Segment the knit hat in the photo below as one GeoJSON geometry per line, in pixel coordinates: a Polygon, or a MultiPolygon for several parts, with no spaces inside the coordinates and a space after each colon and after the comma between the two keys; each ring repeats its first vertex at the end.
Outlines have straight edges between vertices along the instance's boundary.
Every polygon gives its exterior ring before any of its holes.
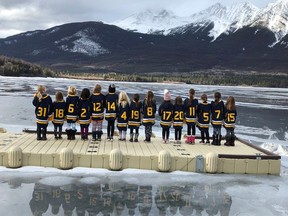
{"type": "Polygon", "coordinates": [[[171,99],[171,95],[169,91],[170,90],[165,89],[164,92],[164,101],[170,101],[171,99]]]}
{"type": "Polygon", "coordinates": [[[108,91],[110,92],[108,93],[115,93],[116,89],[116,88],[114,84],[110,84],[109,87],[108,91]]]}

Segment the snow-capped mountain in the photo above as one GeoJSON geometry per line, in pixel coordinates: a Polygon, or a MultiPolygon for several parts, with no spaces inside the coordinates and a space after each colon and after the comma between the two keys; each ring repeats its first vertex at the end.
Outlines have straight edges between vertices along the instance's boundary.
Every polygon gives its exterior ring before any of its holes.
{"type": "Polygon", "coordinates": [[[276,2],[268,4],[268,6],[259,12],[255,18],[252,24],[252,26],[260,26],[268,28],[271,31],[275,34],[276,40],[274,44],[280,42],[282,38],[286,36],[288,33],[288,0],[280,0],[276,2]]]}
{"type": "Polygon", "coordinates": [[[123,20],[112,23],[124,29],[134,30],[133,31],[149,34],[154,33],[163,33],[164,35],[171,34],[183,34],[192,28],[196,31],[203,29],[209,26],[214,26],[209,31],[208,35],[211,39],[211,41],[215,41],[221,34],[230,34],[235,32],[238,30],[248,26],[254,26],[268,29],[274,33],[276,40],[274,45],[279,42],[288,32],[288,0],[278,0],[277,2],[269,4],[265,8],[260,9],[250,3],[245,2],[239,3],[229,6],[224,6],[219,3],[215,4],[204,10],[186,17],[180,17],[163,9],[159,11],[148,10],[131,16],[123,20]]]}
{"type": "Polygon", "coordinates": [[[166,31],[172,28],[190,23],[190,18],[188,17],[181,17],[177,16],[171,11],[170,11],[163,9],[148,9],[144,11],[137,14],[134,14],[122,20],[119,20],[112,23],[111,24],[115,25],[127,30],[134,31],[142,33],[150,34],[151,33],[160,33],[167,34],[167,32],[166,31]]]}

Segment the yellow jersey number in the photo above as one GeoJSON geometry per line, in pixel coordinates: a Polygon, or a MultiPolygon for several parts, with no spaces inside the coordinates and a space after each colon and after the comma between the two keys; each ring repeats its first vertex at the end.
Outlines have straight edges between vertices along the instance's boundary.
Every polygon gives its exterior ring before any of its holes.
{"type": "Polygon", "coordinates": [[[152,107],[148,107],[147,110],[147,115],[149,116],[153,116],[153,108],[152,107]]]}
{"type": "Polygon", "coordinates": [[[107,110],[111,111],[110,110],[116,111],[114,110],[116,110],[116,106],[115,102],[110,103],[112,102],[107,102],[107,110]]]}
{"type": "Polygon", "coordinates": [[[194,107],[189,107],[189,112],[190,116],[195,116],[196,114],[196,108],[194,107]]]}
{"type": "Polygon", "coordinates": [[[139,111],[137,110],[132,110],[131,115],[131,119],[139,119],[139,111]]]}
{"type": "Polygon", "coordinates": [[[126,111],[122,113],[121,118],[125,120],[126,122],[127,116],[126,111]]]}
{"type": "Polygon", "coordinates": [[[74,104],[69,104],[68,111],[68,113],[74,113],[74,104]]]}
{"type": "Polygon", "coordinates": [[[101,103],[99,102],[95,103],[93,103],[93,111],[96,112],[100,112],[101,110],[101,103]]]}
{"type": "Polygon", "coordinates": [[[209,121],[209,113],[208,112],[204,112],[203,115],[203,119],[205,122],[209,121]]]}
{"type": "Polygon", "coordinates": [[[216,119],[219,119],[221,112],[221,110],[215,110],[216,115],[217,113],[216,119]]]}
{"type": "Polygon", "coordinates": [[[81,117],[84,118],[86,117],[87,110],[84,108],[82,108],[81,111],[81,117]]]}
{"type": "Polygon", "coordinates": [[[41,117],[45,117],[47,113],[47,108],[46,107],[42,108],[44,107],[38,107],[37,117],[38,116],[39,117],[43,116],[41,117]]]}
{"type": "Polygon", "coordinates": [[[228,114],[227,118],[228,122],[235,122],[235,113],[228,113],[228,114]]]}
{"type": "Polygon", "coordinates": [[[164,111],[163,114],[163,120],[164,120],[168,121],[170,118],[172,114],[172,112],[170,111],[164,111]]]}
{"type": "Polygon", "coordinates": [[[64,118],[64,109],[56,109],[55,118],[64,118]]]}
{"type": "Polygon", "coordinates": [[[184,119],[184,115],[183,111],[175,111],[174,120],[179,121],[179,120],[183,120],[184,119]]]}

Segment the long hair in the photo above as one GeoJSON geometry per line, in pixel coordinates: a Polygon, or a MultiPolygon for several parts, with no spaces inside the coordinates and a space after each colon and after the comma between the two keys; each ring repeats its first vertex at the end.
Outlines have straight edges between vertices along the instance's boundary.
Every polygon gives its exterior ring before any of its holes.
{"type": "Polygon", "coordinates": [[[214,95],[214,99],[216,103],[220,103],[219,102],[221,99],[221,93],[219,92],[215,92],[214,95]]]}
{"type": "Polygon", "coordinates": [[[151,106],[153,102],[154,98],[154,95],[152,91],[148,91],[146,96],[146,100],[145,101],[146,105],[151,106]]]}
{"type": "Polygon", "coordinates": [[[191,88],[189,91],[189,100],[188,101],[190,105],[194,99],[195,91],[195,90],[191,88]]]}
{"type": "Polygon", "coordinates": [[[37,94],[36,94],[40,102],[42,100],[43,96],[42,94],[46,92],[46,90],[45,86],[41,85],[40,84],[37,88],[37,94]]]}
{"type": "Polygon", "coordinates": [[[61,91],[57,91],[55,94],[55,96],[56,102],[60,102],[63,101],[63,95],[61,91]]]}
{"type": "Polygon", "coordinates": [[[208,98],[206,94],[202,94],[201,96],[201,100],[205,103],[207,102],[208,98]]]}
{"type": "Polygon", "coordinates": [[[83,100],[87,100],[90,96],[90,90],[88,88],[84,88],[81,93],[81,97],[83,100]]]}
{"type": "Polygon", "coordinates": [[[119,103],[122,107],[123,108],[128,104],[130,103],[130,100],[126,92],[125,91],[121,91],[119,95],[119,103]]]}
{"type": "Polygon", "coordinates": [[[236,110],[235,99],[233,96],[229,96],[227,99],[226,104],[226,109],[229,110],[236,110]]]}
{"type": "Polygon", "coordinates": [[[183,97],[179,96],[177,97],[176,97],[175,101],[175,105],[182,105],[182,98],[183,97]]]}
{"type": "Polygon", "coordinates": [[[93,93],[101,93],[102,88],[101,85],[97,84],[96,84],[94,88],[93,93]]]}
{"type": "Polygon", "coordinates": [[[140,97],[139,94],[134,94],[133,100],[136,102],[136,106],[137,108],[140,104],[140,100],[139,102],[140,97]]]}
{"type": "Polygon", "coordinates": [[[72,95],[73,96],[77,95],[77,91],[75,86],[69,86],[68,89],[68,95],[72,95]]]}

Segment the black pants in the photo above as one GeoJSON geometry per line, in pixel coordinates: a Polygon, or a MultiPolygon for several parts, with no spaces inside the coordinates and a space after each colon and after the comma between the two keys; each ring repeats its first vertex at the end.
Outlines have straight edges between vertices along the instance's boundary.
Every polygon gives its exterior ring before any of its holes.
{"type": "Polygon", "coordinates": [[[113,137],[115,128],[115,120],[110,120],[108,121],[107,130],[107,134],[108,138],[113,137]]]}
{"type": "Polygon", "coordinates": [[[204,142],[206,136],[206,140],[209,141],[209,129],[208,128],[204,128],[204,130],[202,127],[201,132],[201,140],[204,142]]]}
{"type": "Polygon", "coordinates": [[[182,132],[182,128],[180,127],[178,128],[177,126],[175,129],[175,140],[181,140],[182,132]]]}
{"type": "Polygon", "coordinates": [[[54,135],[57,136],[57,135],[61,136],[62,134],[62,130],[63,124],[54,124],[54,135]]]}
{"type": "Polygon", "coordinates": [[[195,135],[196,133],[196,129],[195,124],[191,124],[193,125],[187,125],[187,135],[191,135],[195,135]],[[192,134],[191,134],[191,130],[192,130],[192,134]]]}
{"type": "Polygon", "coordinates": [[[169,140],[170,130],[170,128],[168,127],[163,127],[162,130],[162,139],[165,140],[169,140]]]}
{"type": "Polygon", "coordinates": [[[41,124],[37,123],[37,139],[44,139],[42,138],[46,139],[47,127],[49,125],[45,124],[41,124]]]}
{"type": "Polygon", "coordinates": [[[139,127],[135,127],[137,128],[130,128],[130,134],[133,134],[133,130],[135,129],[135,133],[138,134],[139,134],[139,127]]]}

